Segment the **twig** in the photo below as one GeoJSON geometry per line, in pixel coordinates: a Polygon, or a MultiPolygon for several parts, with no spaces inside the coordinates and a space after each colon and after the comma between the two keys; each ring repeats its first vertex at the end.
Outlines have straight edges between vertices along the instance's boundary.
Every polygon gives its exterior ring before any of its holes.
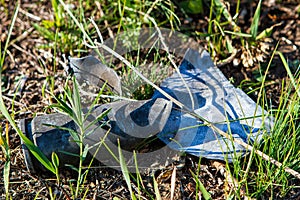
{"type": "MultiPolygon", "coordinates": [[[[36,56],[31,53],[27,50],[26,50],[19,46],[13,43],[11,45],[16,49],[29,56],[33,58],[34,59],[36,59],[36,56]]],[[[31,59],[30,60],[31,62],[31,59]]]]}
{"type": "Polygon", "coordinates": [[[24,31],[21,35],[14,39],[10,41],[9,45],[11,45],[17,42],[21,42],[20,41],[27,38],[27,36],[35,29],[32,27],[31,26],[28,30],[24,31]]]}
{"type": "Polygon", "coordinates": [[[40,17],[26,11],[21,8],[19,9],[20,13],[21,13],[32,19],[37,21],[41,21],[41,18],[40,17]]]}
{"type": "Polygon", "coordinates": [[[4,99],[13,103],[19,106],[23,107],[24,105],[24,104],[10,98],[6,96],[2,95],[3,99],[4,99]]]}
{"type": "Polygon", "coordinates": [[[175,191],[176,181],[176,173],[177,169],[175,165],[171,176],[171,190],[170,188],[171,192],[171,198],[169,199],[173,200],[174,198],[175,191]]]}
{"type": "Polygon", "coordinates": [[[7,49],[6,52],[9,56],[13,64],[13,65],[17,65],[16,64],[14,57],[11,52],[7,49]]]}

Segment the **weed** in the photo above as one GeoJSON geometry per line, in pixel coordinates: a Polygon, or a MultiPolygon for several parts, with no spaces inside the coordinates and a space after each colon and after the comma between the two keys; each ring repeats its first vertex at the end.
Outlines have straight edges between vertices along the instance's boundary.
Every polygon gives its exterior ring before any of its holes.
{"type": "MultiPolygon", "coordinates": [[[[64,97],[65,95],[66,99],[62,99],[57,97],[53,94],[53,98],[55,98],[58,103],[57,104],[53,104],[49,107],[55,108],[59,111],[68,116],[74,121],[77,126],[77,132],[72,129],[66,128],[64,129],[68,130],[74,141],[78,144],[79,148],[79,161],[78,166],[69,166],[73,169],[78,172],[78,178],[77,176],[76,186],[74,190],[72,188],[72,191],[74,198],[78,198],[82,191],[82,185],[85,181],[88,172],[93,160],[91,160],[88,168],[84,172],[84,167],[83,165],[88,153],[90,147],[87,145],[83,146],[83,141],[86,135],[90,134],[90,131],[95,131],[89,129],[97,123],[104,117],[105,117],[110,110],[105,111],[98,116],[95,116],[95,120],[91,121],[88,121],[88,118],[91,114],[97,101],[98,101],[101,95],[104,90],[105,84],[101,89],[98,95],[93,102],[85,114],[81,105],[81,101],[79,89],[75,77],[73,77],[73,90],[70,85],[66,85],[64,97]]],[[[52,158],[54,167],[58,175],[58,168],[59,162],[58,158],[56,154],[52,154],[52,158]]],[[[56,127],[61,129],[64,127],[56,127]]],[[[100,144],[98,148],[101,146],[101,141],[100,144]]],[[[60,178],[57,176],[58,180],[60,178]]]]}
{"type": "Polygon", "coordinates": [[[196,32],[197,35],[206,39],[208,43],[208,50],[211,54],[213,58],[221,58],[220,60],[216,60],[219,66],[227,63],[233,60],[235,65],[241,63],[246,67],[250,67],[259,62],[265,61],[266,56],[268,55],[269,45],[265,42],[272,32],[274,27],[278,26],[278,24],[270,27],[266,29],[259,33],[258,32],[259,23],[260,19],[261,1],[260,0],[258,4],[251,23],[250,29],[250,33],[245,33],[241,32],[241,28],[237,25],[238,16],[240,12],[239,8],[240,0],[237,3],[236,14],[232,17],[224,2],[217,0],[212,0],[210,6],[210,10],[207,33],[200,32],[196,32]],[[239,59],[234,59],[234,58],[239,56],[239,59]],[[242,47],[241,50],[236,47],[242,47]]]}

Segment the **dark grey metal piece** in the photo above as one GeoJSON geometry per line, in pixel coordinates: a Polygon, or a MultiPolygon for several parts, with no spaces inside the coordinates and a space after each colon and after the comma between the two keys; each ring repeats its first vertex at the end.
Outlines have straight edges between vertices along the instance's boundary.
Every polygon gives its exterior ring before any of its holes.
{"type": "MultiPolygon", "coordinates": [[[[83,142],[85,146],[89,145],[89,154],[93,156],[99,161],[108,166],[119,169],[119,162],[114,159],[112,152],[118,159],[118,141],[120,141],[120,145],[129,170],[136,170],[133,156],[133,151],[137,152],[136,160],[139,164],[139,168],[141,172],[147,170],[164,166],[173,159],[174,156],[178,155],[178,151],[174,151],[161,142],[156,136],[159,133],[164,129],[173,110],[171,102],[161,98],[141,101],[122,101],[101,105],[94,109],[85,122],[86,126],[93,121],[103,112],[108,109],[111,109],[108,115],[102,120],[90,127],[86,132],[83,142]],[[148,146],[150,143],[155,144],[156,147],[148,146]],[[137,153],[142,150],[144,153],[137,153]]],[[[78,155],[79,148],[67,130],[61,130],[58,126],[78,131],[76,125],[68,116],[58,113],[41,116],[37,116],[33,120],[27,119],[21,120],[20,127],[27,137],[33,141],[50,160],[52,152],[56,153],[60,160],[60,166],[69,165],[76,165],[79,161],[77,157],[70,154],[78,155]]],[[[24,144],[23,148],[27,169],[32,172],[45,171],[45,169],[28,150],[24,144]]],[[[179,116],[181,112],[175,111],[179,116]]],[[[86,162],[91,161],[88,158],[86,162]]]]}
{"type": "Polygon", "coordinates": [[[91,92],[88,87],[95,86],[101,88],[106,81],[108,87],[119,95],[123,94],[122,93],[121,88],[121,82],[119,77],[114,70],[108,67],[95,57],[93,56],[85,56],[87,57],[79,58],[73,58],[69,57],[70,62],[70,66],[69,70],[75,75],[76,79],[81,86],[89,92],[91,92]]]}
{"type": "MultiPolygon", "coordinates": [[[[106,165],[119,169],[119,163],[113,158],[112,153],[118,158],[119,157],[118,148],[118,141],[120,142],[120,146],[128,167],[135,171],[135,163],[133,151],[136,151],[136,159],[139,169],[142,170],[164,166],[166,162],[173,159],[179,152],[171,149],[157,138],[157,135],[163,131],[166,126],[170,126],[170,123],[174,123],[169,120],[171,115],[175,113],[180,117],[180,111],[174,109],[172,102],[162,98],[157,98],[155,99],[136,101],[120,101],[102,105],[96,108],[92,114],[92,116],[97,116],[106,110],[110,109],[110,111],[106,117],[102,120],[102,123],[96,125],[87,130],[87,135],[84,140],[84,144],[92,147],[89,151],[96,159],[106,165]],[[102,139],[106,143],[101,145],[102,139]]],[[[171,124],[174,128],[173,132],[177,132],[176,125],[171,124]]]]}
{"type": "MultiPolygon", "coordinates": [[[[55,126],[59,126],[76,130],[75,124],[68,116],[58,113],[53,114],[38,116],[32,119],[22,119],[19,125],[22,132],[25,133],[28,138],[32,140],[35,145],[44,153],[49,160],[51,160],[51,155],[54,151],[59,157],[62,165],[66,164],[75,165],[78,163],[78,157],[69,155],[64,152],[66,152],[78,155],[79,151],[79,147],[73,140],[69,132],[68,131],[46,125],[46,124],[50,124],[55,126]]],[[[47,171],[36,159],[30,152],[24,144],[22,144],[25,157],[25,162],[28,169],[32,172],[43,171],[47,171]]]]}

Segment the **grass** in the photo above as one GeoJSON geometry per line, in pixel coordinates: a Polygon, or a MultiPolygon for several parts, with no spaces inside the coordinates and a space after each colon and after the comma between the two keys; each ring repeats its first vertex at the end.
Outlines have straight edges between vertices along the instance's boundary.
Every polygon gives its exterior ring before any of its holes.
{"type": "Polygon", "coordinates": [[[196,32],[196,34],[202,38],[206,39],[208,43],[208,50],[213,58],[218,59],[216,64],[220,66],[230,62],[234,58],[236,58],[234,63],[238,64],[241,63],[246,67],[250,67],[259,62],[265,62],[264,57],[268,54],[267,51],[268,46],[264,45],[264,40],[268,38],[272,34],[273,30],[277,25],[274,25],[261,31],[260,33],[258,32],[259,28],[261,5],[261,1],[258,2],[255,12],[252,18],[252,22],[250,26],[250,33],[245,33],[241,31],[241,27],[238,26],[238,16],[241,11],[239,5],[241,1],[237,1],[236,11],[234,16],[231,15],[229,11],[226,7],[225,3],[219,0],[211,0],[210,3],[209,23],[208,25],[207,32],[196,32]]]}
{"type": "MultiPolygon", "coordinates": [[[[110,110],[105,111],[98,116],[92,116],[96,118],[89,122],[88,117],[92,115],[92,111],[94,107],[98,101],[105,87],[105,83],[98,95],[94,100],[89,109],[85,114],[81,105],[81,101],[79,89],[75,77],[73,77],[73,89],[71,86],[67,85],[65,90],[65,94],[62,95],[62,97],[66,96],[66,99],[62,98],[58,98],[53,94],[52,94],[58,103],[50,105],[53,108],[57,108],[58,111],[63,113],[70,117],[74,121],[77,126],[77,132],[72,129],[64,128],[68,130],[72,137],[79,147],[79,161],[78,166],[68,166],[78,172],[77,180],[74,189],[71,182],[71,186],[72,195],[73,199],[83,196],[84,199],[85,190],[82,186],[86,179],[88,172],[93,160],[91,160],[89,165],[87,169],[84,169],[84,162],[86,159],[89,149],[94,148],[83,144],[84,139],[90,132],[95,131],[93,127],[91,131],[91,129],[94,125],[103,119],[107,114],[110,110]]],[[[58,170],[59,160],[56,154],[53,154],[52,157],[53,163],[56,170],[56,175],[59,184],[59,176],[58,170]]],[[[105,138],[103,138],[99,143],[98,149],[99,149],[105,138]]],[[[61,126],[56,128],[62,128],[61,126]]]]}
{"type": "MultiPolygon", "coordinates": [[[[272,199],[285,196],[294,188],[300,187],[293,183],[299,183],[298,179],[286,170],[287,167],[300,172],[300,127],[299,123],[300,103],[299,72],[292,73],[282,53],[273,51],[278,54],[288,75],[288,79],[282,80],[279,105],[274,109],[266,96],[267,78],[268,68],[260,72],[262,78],[256,83],[249,83],[255,86],[258,93],[258,100],[257,104],[273,113],[275,122],[270,135],[265,135],[262,145],[255,145],[253,150],[248,156],[238,159],[232,164],[226,163],[224,169],[233,183],[237,184],[233,189],[226,191],[228,199],[240,199],[244,197],[261,198],[267,196],[272,199]],[[255,150],[259,150],[281,163],[280,167],[274,165],[268,160],[263,159],[255,150]]],[[[219,63],[227,62],[227,58],[233,54],[237,55],[237,47],[233,45],[233,41],[238,41],[243,51],[241,55],[247,54],[252,60],[254,55],[253,48],[259,46],[261,41],[269,36],[272,31],[273,27],[258,33],[261,5],[260,0],[255,11],[249,33],[242,33],[237,22],[240,11],[238,5],[233,18],[221,1],[212,0],[210,5],[209,22],[206,32],[197,32],[198,36],[207,40],[210,53],[214,57],[220,58],[219,63]]],[[[39,24],[34,25],[35,29],[49,42],[48,46],[39,47],[53,50],[55,58],[63,53],[78,56],[82,55],[82,51],[75,51],[79,49],[88,49],[83,45],[86,38],[92,45],[97,35],[97,30],[86,18],[86,13],[97,13],[91,5],[96,5],[95,1],[89,1],[84,4],[79,0],[79,6],[74,10],[63,11],[67,6],[61,1],[51,0],[54,16],[53,21],[43,21],[39,24]]],[[[103,24],[105,20],[111,27],[116,27],[112,32],[119,33],[123,30],[133,29],[145,26],[167,25],[174,29],[180,28],[179,21],[174,11],[174,6],[171,1],[157,1],[153,3],[149,1],[120,1],[107,1],[100,5],[105,15],[101,18],[95,20],[97,24],[103,24]],[[155,19],[155,23],[145,16],[150,15],[155,19]]],[[[62,98],[57,98],[54,94],[52,98],[58,103],[50,106],[56,108],[68,115],[79,127],[78,133],[70,131],[74,139],[80,147],[79,164],[72,167],[78,174],[75,184],[71,183],[70,193],[73,199],[84,198],[88,190],[85,186],[86,179],[89,168],[86,172],[83,165],[89,147],[84,147],[82,142],[89,126],[84,123],[86,115],[82,113],[78,89],[75,81],[73,81],[73,88],[67,86],[62,98]]],[[[43,155],[19,129],[12,115],[7,110],[0,91],[0,109],[2,114],[22,139],[26,145],[47,169],[56,175],[57,185],[61,184],[61,178],[59,174],[59,160],[56,154],[52,155],[51,161],[43,155]]],[[[149,198],[156,199],[161,199],[159,185],[154,176],[152,182],[154,189],[153,196],[143,185],[143,181],[138,171],[135,176],[129,172],[120,151],[118,155],[124,179],[132,199],[141,199],[141,193],[149,194],[149,198]],[[137,183],[138,187],[137,193],[132,187],[132,183],[137,183]]],[[[1,136],[1,146],[5,155],[6,162],[4,168],[4,183],[7,199],[9,199],[10,156],[9,139],[7,128],[5,137],[1,136]]],[[[196,199],[201,191],[204,199],[210,199],[211,195],[203,183],[198,171],[190,172],[196,184],[196,199]]],[[[140,63],[134,58],[126,57],[127,66],[124,70],[134,74],[134,68],[140,63]]],[[[135,94],[137,98],[146,98],[156,85],[146,77],[146,81],[153,87],[144,87],[145,94],[135,94]]],[[[1,72],[4,61],[6,51],[9,41],[9,36],[0,55],[1,72]]],[[[49,74],[50,92],[54,92],[54,77],[49,74]]],[[[18,6],[11,24],[10,34],[14,25],[14,21],[18,13],[18,6]]],[[[52,67],[55,74],[58,63],[54,62],[52,67]]],[[[253,60],[252,65],[261,60],[257,58],[253,60]]],[[[190,13],[198,9],[192,7],[190,13]]],[[[274,57],[270,57],[269,67],[274,57]]],[[[96,120],[105,116],[101,114],[96,120]]],[[[52,195],[51,186],[48,191],[52,195]]],[[[159,54],[155,59],[160,60],[159,54]]],[[[106,27],[99,31],[105,31],[106,27]]],[[[251,66],[249,61],[246,65],[251,66]]],[[[55,199],[54,195],[49,198],[55,199]]]]}
{"type": "MultiPolygon", "coordinates": [[[[300,128],[298,120],[299,118],[299,106],[300,100],[297,91],[299,91],[299,81],[294,85],[292,80],[291,83],[283,83],[279,107],[275,110],[271,110],[275,117],[275,124],[270,134],[270,135],[265,136],[264,141],[260,149],[272,158],[282,163],[282,167],[277,167],[264,160],[258,154],[251,155],[248,160],[241,163],[250,163],[247,165],[237,163],[234,168],[235,177],[240,181],[239,183],[246,188],[251,188],[251,190],[246,189],[247,195],[258,198],[266,191],[270,191],[272,198],[278,198],[277,190],[282,191],[278,193],[283,196],[287,194],[294,186],[288,184],[294,180],[297,180],[297,177],[293,176],[283,169],[287,167],[293,168],[295,171],[299,171],[298,165],[299,161],[299,147],[297,144],[300,138],[299,132],[300,128]],[[254,168],[253,172],[250,168],[254,168]]],[[[267,104],[264,92],[265,89],[262,83],[260,90],[261,103],[267,105],[267,104]]],[[[285,63],[285,59],[281,56],[283,63],[285,63]]],[[[299,78],[299,73],[294,75],[299,78]]],[[[294,76],[290,79],[293,80],[294,76]]],[[[299,173],[298,175],[297,174],[299,180],[299,173]]],[[[264,77],[265,80],[266,75],[264,77]]]]}
{"type": "MultiPolygon", "coordinates": [[[[32,141],[27,138],[18,127],[13,117],[12,118],[13,114],[10,114],[7,109],[3,100],[2,94],[2,90],[1,88],[0,95],[0,110],[2,114],[10,124],[12,127],[22,139],[24,143],[30,151],[48,170],[52,172],[56,172],[52,164],[46,157],[39,149],[39,148],[34,145],[32,141]]],[[[4,183],[6,195],[6,198],[9,199],[9,187],[10,165],[10,157],[11,151],[9,146],[9,142],[8,129],[6,131],[6,138],[4,138],[1,134],[0,143],[0,144],[5,154],[6,159],[3,176],[4,176],[4,183]]],[[[0,57],[0,77],[1,75],[0,81],[1,85],[3,84],[1,83],[2,77],[2,71],[6,53],[12,31],[18,12],[19,8],[19,4],[17,6],[14,13],[11,26],[9,30],[8,37],[5,44],[4,49],[0,48],[1,52],[0,57]]]]}

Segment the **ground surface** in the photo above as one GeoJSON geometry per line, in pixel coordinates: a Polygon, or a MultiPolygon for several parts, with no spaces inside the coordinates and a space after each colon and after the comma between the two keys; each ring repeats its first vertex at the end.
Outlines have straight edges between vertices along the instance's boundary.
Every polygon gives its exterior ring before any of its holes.
{"type": "MultiPolygon", "coordinates": [[[[57,65],[57,69],[53,70],[55,64],[53,60],[54,51],[37,47],[48,42],[33,28],[33,23],[39,23],[41,19],[51,19],[52,11],[50,2],[30,1],[23,1],[15,25],[3,68],[3,83],[2,88],[6,104],[9,111],[14,110],[16,122],[23,118],[30,117],[52,111],[45,108],[51,103],[49,95],[42,96],[41,91],[48,76],[55,76],[54,93],[62,92],[62,81],[65,74],[61,65],[57,65]]],[[[55,186],[55,181],[51,175],[32,175],[26,169],[21,149],[20,139],[13,130],[9,127],[10,139],[10,146],[12,150],[10,188],[13,199],[33,199],[38,191],[40,199],[49,198],[49,192],[48,187],[53,187],[53,191],[56,191],[61,200],[69,197],[68,190],[69,185],[67,181],[72,177],[72,173],[68,170],[61,172],[63,182],[61,187],[55,186]]],[[[283,52],[287,59],[296,66],[300,61],[299,49],[300,45],[300,25],[299,14],[295,11],[300,8],[295,1],[284,1],[279,4],[272,5],[264,4],[261,15],[260,28],[262,30],[275,24],[279,24],[271,36],[270,50],[274,49],[277,42],[279,42],[279,51],[283,52]]],[[[178,173],[176,185],[176,199],[194,199],[195,184],[190,173],[200,167],[201,180],[214,199],[222,199],[231,189],[220,167],[221,163],[217,163],[203,159],[199,165],[198,158],[187,156],[185,160],[185,166],[178,169],[178,173]]],[[[125,183],[120,172],[110,169],[93,169],[87,183],[90,189],[88,198],[107,199],[118,197],[122,199],[129,198],[129,193],[125,186],[125,183]]],[[[268,96],[273,102],[274,107],[278,104],[279,93],[282,79],[287,79],[286,72],[279,59],[275,56],[275,60],[268,74],[268,81],[274,81],[267,89],[268,96]]],[[[228,78],[233,78],[235,86],[239,86],[243,80],[250,80],[254,81],[259,77],[255,75],[259,65],[247,68],[241,65],[233,67],[232,61],[228,63],[219,67],[228,78]]],[[[1,1],[5,4],[0,3],[0,38],[1,46],[4,46],[15,6],[11,1],[1,1]]],[[[192,15],[187,20],[178,9],[178,15],[182,23],[182,31],[201,31],[205,28],[207,23],[205,17],[198,15],[192,15]]],[[[254,11],[254,4],[243,2],[240,7],[245,10],[245,14],[240,21],[240,26],[246,33],[249,29],[250,19],[254,11]]],[[[157,176],[165,176],[161,181],[160,187],[161,195],[169,198],[170,180],[168,174],[173,169],[156,172],[157,176]]],[[[0,151],[0,169],[1,173],[0,184],[0,195],[4,193],[2,174],[2,170],[4,166],[4,159],[0,151]]],[[[1,117],[1,126],[5,127],[6,121],[1,117]]],[[[62,52],[57,52],[57,56],[61,60],[62,52]]],[[[291,192],[286,199],[295,194],[296,190],[291,192]]],[[[200,43],[207,48],[206,42],[202,40],[200,43]]],[[[144,176],[145,185],[150,177],[144,176]]],[[[247,86],[242,86],[243,90],[248,91],[247,86]]],[[[153,191],[153,186],[149,185],[149,191],[153,191]]],[[[250,95],[255,100],[255,92],[250,95]]],[[[268,197],[268,192],[263,196],[268,197]]],[[[145,199],[149,198],[145,193],[145,199]]],[[[269,60],[269,55],[265,60],[269,60]]],[[[1,195],[0,199],[5,197],[1,195]]]]}

